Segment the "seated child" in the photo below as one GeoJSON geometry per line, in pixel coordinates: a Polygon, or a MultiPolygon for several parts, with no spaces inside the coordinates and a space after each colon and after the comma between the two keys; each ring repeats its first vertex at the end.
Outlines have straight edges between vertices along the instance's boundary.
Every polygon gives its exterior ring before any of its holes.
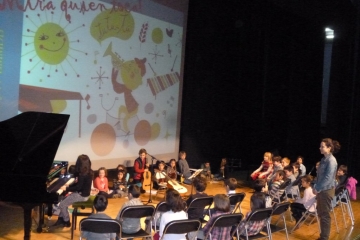
{"type": "Polygon", "coordinates": [[[299,190],[298,185],[294,184],[292,183],[294,183],[296,179],[293,173],[293,171],[294,171],[292,166],[289,165],[284,168],[285,175],[287,179],[290,179],[290,184],[287,188],[286,186],[285,193],[286,193],[288,198],[297,198],[299,193],[299,190]]]}
{"type": "MultiPolygon", "coordinates": [[[[161,239],[165,227],[167,223],[174,220],[178,220],[187,219],[187,215],[185,211],[184,212],[185,208],[186,205],[177,191],[173,189],[168,189],[166,192],[166,202],[170,210],[162,214],[160,222],[159,237],[159,239],[161,239]]],[[[186,240],[186,238],[185,234],[166,234],[163,239],[164,240],[170,240],[174,239],[181,240],[186,240]]],[[[154,239],[156,239],[155,235],[154,234],[154,239]]]]}
{"type": "Polygon", "coordinates": [[[252,236],[258,234],[263,228],[266,224],[266,220],[245,222],[246,218],[250,215],[252,211],[254,211],[258,209],[261,209],[266,207],[266,193],[262,192],[265,188],[267,183],[263,180],[264,181],[255,181],[255,183],[254,187],[255,191],[250,200],[251,211],[247,213],[245,218],[240,224],[238,228],[239,234],[243,236],[247,234],[245,228],[247,229],[247,233],[248,236],[252,236]]]}
{"type": "Polygon", "coordinates": [[[222,158],[221,161],[220,166],[219,173],[214,175],[214,179],[219,180],[227,179],[228,175],[228,171],[227,158],[222,158]]]}
{"type": "Polygon", "coordinates": [[[167,175],[173,180],[177,180],[178,173],[177,170],[176,165],[176,161],[175,159],[171,159],[169,163],[169,165],[166,170],[167,175]]]}
{"type": "MultiPolygon", "coordinates": [[[[230,179],[226,179],[224,183],[225,183],[225,185],[226,195],[229,196],[233,194],[236,194],[236,192],[235,190],[237,186],[237,180],[234,178],[228,178],[230,179]]],[[[213,208],[210,209],[210,213],[211,217],[215,212],[215,209],[213,208]]],[[[231,213],[234,209],[236,205],[230,205],[230,211],[231,213]]]]}
{"type": "Polygon", "coordinates": [[[267,208],[272,206],[272,200],[268,193],[269,191],[269,189],[267,183],[265,179],[258,179],[254,181],[254,186],[253,184],[254,192],[261,193],[263,193],[265,197],[265,207],[267,208]]]}
{"type": "MultiPolygon", "coordinates": [[[[187,206],[189,206],[192,200],[196,198],[203,197],[207,197],[208,195],[204,192],[207,186],[207,183],[205,178],[201,177],[196,177],[193,182],[193,184],[196,190],[196,193],[190,196],[186,201],[187,206]]],[[[200,219],[204,217],[204,208],[193,208],[188,210],[188,219],[200,219]]]]}
{"type": "Polygon", "coordinates": [[[273,162],[273,170],[271,174],[267,177],[267,182],[270,187],[271,183],[272,182],[274,177],[275,177],[275,173],[280,170],[283,170],[283,167],[281,163],[281,156],[275,156],[275,158],[274,156],[272,160],[273,162]]]}
{"type": "Polygon", "coordinates": [[[211,162],[207,161],[201,165],[201,169],[203,169],[203,171],[201,173],[202,176],[206,178],[204,179],[211,180],[212,178],[210,163],[211,162]]]}
{"type": "Polygon", "coordinates": [[[140,196],[140,187],[134,184],[135,185],[130,185],[129,189],[128,190],[128,195],[129,201],[125,202],[118,213],[116,219],[120,221],[122,228],[122,232],[125,233],[130,234],[138,232],[141,228],[140,219],[138,218],[126,218],[120,219],[120,216],[123,209],[128,206],[140,205],[144,205],[143,204],[139,198],[140,196]]]}
{"type": "Polygon", "coordinates": [[[276,172],[272,185],[271,184],[269,194],[272,199],[273,203],[275,203],[279,202],[279,201],[285,190],[286,189],[279,189],[282,183],[283,185],[284,181],[285,174],[283,170],[280,170],[276,172]]]}
{"type": "Polygon", "coordinates": [[[161,186],[166,187],[167,185],[167,177],[165,169],[165,163],[162,161],[158,163],[158,170],[155,170],[155,172],[153,176],[153,188],[155,189],[159,189],[160,187],[161,186]]]}
{"type": "Polygon", "coordinates": [[[108,186],[108,180],[106,176],[107,174],[106,168],[105,167],[101,167],[98,171],[98,177],[95,178],[94,183],[94,187],[99,190],[99,193],[97,194],[103,195],[107,197],[113,197],[113,190],[110,190],[108,186]]]}
{"type": "Polygon", "coordinates": [[[301,176],[304,176],[306,173],[306,168],[303,163],[304,159],[304,157],[300,156],[298,156],[297,159],[297,163],[298,163],[300,164],[301,176]]]}
{"type": "Polygon", "coordinates": [[[127,186],[128,184],[126,180],[125,173],[123,170],[119,170],[117,176],[118,178],[113,180],[113,187],[114,193],[113,197],[126,197],[127,195],[127,186]]]}
{"type": "Polygon", "coordinates": [[[346,165],[340,165],[337,171],[336,180],[336,187],[337,189],[341,187],[345,187],[347,182],[348,177],[347,174],[347,170],[348,170],[346,165]]]}
{"type": "Polygon", "coordinates": [[[292,164],[292,165],[294,172],[295,179],[296,179],[300,176],[302,175],[301,169],[300,168],[300,164],[296,162],[292,164]]]}
{"type": "MultiPolygon", "coordinates": [[[[97,195],[94,200],[94,207],[96,211],[96,213],[92,213],[88,218],[93,218],[108,219],[112,219],[112,218],[104,213],[107,207],[108,203],[108,201],[106,197],[102,195],[97,195]]],[[[116,233],[96,233],[84,231],[82,233],[82,237],[87,239],[88,240],[104,239],[105,240],[115,240],[116,236],[116,233]]]]}
{"type": "Polygon", "coordinates": [[[236,179],[234,178],[230,178],[225,180],[225,186],[227,193],[227,195],[235,194],[236,193],[235,189],[236,191],[237,184],[238,184],[236,179]]]}
{"type": "Polygon", "coordinates": [[[283,167],[283,168],[291,164],[289,163],[291,162],[289,158],[285,157],[281,160],[281,163],[283,167]]]}
{"type": "MultiPolygon", "coordinates": [[[[204,239],[210,230],[210,228],[212,225],[216,217],[217,217],[224,214],[230,213],[230,202],[228,197],[224,194],[218,194],[214,196],[214,212],[211,216],[209,220],[206,224],[198,233],[198,239],[204,239]]],[[[232,240],[232,239],[230,235],[232,227],[216,227],[212,229],[211,234],[211,239],[222,240],[232,240]]]]}
{"type": "Polygon", "coordinates": [[[120,164],[117,166],[117,170],[119,171],[123,171],[124,173],[125,178],[126,182],[129,182],[130,176],[130,175],[127,171],[127,169],[124,165],[120,164]]]}
{"type": "Polygon", "coordinates": [[[258,178],[262,179],[265,178],[265,179],[271,174],[273,169],[272,158],[272,154],[269,152],[265,152],[264,155],[263,160],[259,168],[257,169],[250,175],[253,180],[255,180],[258,178]]]}
{"type": "MultiPolygon", "coordinates": [[[[311,183],[313,179],[311,175],[306,175],[301,178],[302,187],[303,186],[305,190],[304,191],[303,197],[301,198],[296,199],[295,202],[291,203],[290,207],[292,212],[292,215],[296,221],[297,222],[299,221],[303,214],[310,206],[314,201],[314,198],[317,196],[313,194],[312,186],[311,188],[311,183]]],[[[315,206],[313,205],[309,211],[315,211],[315,206]]]]}

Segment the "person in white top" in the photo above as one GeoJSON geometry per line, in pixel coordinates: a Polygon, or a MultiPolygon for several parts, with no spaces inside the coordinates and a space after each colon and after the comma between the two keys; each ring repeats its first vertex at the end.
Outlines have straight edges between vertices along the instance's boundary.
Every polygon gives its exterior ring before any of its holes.
{"type": "Polygon", "coordinates": [[[297,163],[301,164],[300,165],[301,175],[302,176],[306,175],[306,168],[303,163],[304,159],[304,157],[300,156],[298,156],[297,159],[297,163]]]}
{"type": "MultiPolygon", "coordinates": [[[[159,237],[159,239],[161,239],[165,227],[167,223],[171,221],[176,220],[188,219],[187,215],[185,211],[186,204],[182,199],[180,195],[176,190],[172,189],[168,189],[166,192],[166,202],[170,210],[162,214],[160,222],[159,237]]],[[[165,234],[163,240],[186,240],[186,238],[185,234],[165,234]]]]}
{"type": "Polygon", "coordinates": [[[290,208],[291,206],[292,215],[295,219],[297,223],[298,222],[302,216],[303,212],[304,212],[310,207],[309,211],[311,212],[315,211],[316,204],[314,204],[316,195],[313,194],[313,189],[312,191],[311,183],[313,179],[311,175],[306,175],[301,178],[301,181],[302,185],[305,189],[304,191],[303,198],[297,198],[295,202],[291,203],[290,208]]]}

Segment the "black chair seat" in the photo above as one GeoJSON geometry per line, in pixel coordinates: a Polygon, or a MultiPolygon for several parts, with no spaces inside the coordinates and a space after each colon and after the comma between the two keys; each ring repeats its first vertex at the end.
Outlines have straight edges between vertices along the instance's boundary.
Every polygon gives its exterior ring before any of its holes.
{"type": "Polygon", "coordinates": [[[129,234],[123,232],[122,231],[121,236],[122,240],[124,238],[140,238],[149,236],[149,232],[148,234],[145,230],[141,229],[139,231],[135,233],[129,234]]]}

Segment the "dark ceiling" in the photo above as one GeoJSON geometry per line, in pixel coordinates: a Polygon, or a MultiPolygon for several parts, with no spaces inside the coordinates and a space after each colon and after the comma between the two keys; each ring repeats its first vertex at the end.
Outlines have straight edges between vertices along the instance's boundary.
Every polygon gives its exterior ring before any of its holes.
{"type": "Polygon", "coordinates": [[[316,22],[327,27],[340,28],[350,24],[352,20],[356,13],[356,7],[358,0],[352,0],[354,1],[346,0],[282,0],[269,0],[273,3],[285,10],[308,19],[316,22]]]}

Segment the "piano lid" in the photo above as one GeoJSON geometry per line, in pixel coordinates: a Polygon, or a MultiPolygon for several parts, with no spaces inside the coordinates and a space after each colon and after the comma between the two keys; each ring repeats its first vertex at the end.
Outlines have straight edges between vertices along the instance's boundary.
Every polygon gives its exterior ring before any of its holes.
{"type": "Polygon", "coordinates": [[[13,197],[5,195],[9,193],[10,188],[14,188],[18,191],[22,191],[27,192],[26,188],[30,186],[28,181],[33,181],[32,184],[34,193],[46,192],[46,180],[53,162],[70,115],[36,112],[25,112],[7,120],[0,122],[0,200],[11,200],[13,197]],[[21,185],[13,185],[14,182],[21,185]]]}

